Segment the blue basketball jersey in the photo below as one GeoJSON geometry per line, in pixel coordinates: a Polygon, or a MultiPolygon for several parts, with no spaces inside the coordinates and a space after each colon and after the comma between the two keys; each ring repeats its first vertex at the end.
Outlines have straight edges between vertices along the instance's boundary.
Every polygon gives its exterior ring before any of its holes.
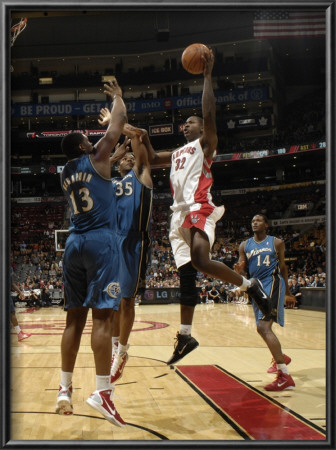
{"type": "Polygon", "coordinates": [[[138,290],[145,287],[145,281],[146,269],[149,259],[150,240],[149,235],[150,223],[152,208],[152,189],[145,186],[138,180],[135,173],[132,169],[124,178],[113,178],[112,181],[115,188],[117,207],[117,225],[116,229],[117,237],[117,244],[119,251],[119,275],[118,279],[120,286],[122,296],[126,298],[132,298],[137,294],[138,290]]]}
{"type": "Polygon", "coordinates": [[[245,248],[245,253],[247,258],[248,264],[248,270],[250,277],[254,277],[262,280],[275,274],[279,273],[279,263],[277,253],[274,244],[274,236],[268,236],[261,242],[256,242],[254,238],[250,238],[246,241],[245,248]]]}
{"type": "Polygon", "coordinates": [[[145,186],[138,180],[135,173],[132,169],[124,178],[116,177],[112,179],[115,191],[117,206],[117,219],[116,228],[118,232],[139,231],[149,231],[152,208],[152,189],[145,186]]]}
{"type": "Polygon", "coordinates": [[[71,208],[71,218],[69,230],[71,232],[75,231],[80,233],[99,228],[107,228],[114,229],[115,225],[115,215],[116,203],[114,189],[110,179],[100,176],[93,166],[89,154],[84,156],[68,161],[64,167],[61,176],[61,183],[63,191],[71,208]]]}
{"type": "MultiPolygon", "coordinates": [[[[284,304],[286,288],[284,278],[281,276],[279,262],[274,243],[274,236],[267,236],[262,242],[258,243],[253,238],[247,239],[245,247],[245,252],[248,262],[248,270],[250,277],[254,277],[260,280],[266,293],[270,296],[272,304],[272,319],[280,325],[284,327],[284,304]]],[[[257,323],[262,319],[264,315],[259,309],[254,301],[252,301],[253,308],[257,323]]]]}

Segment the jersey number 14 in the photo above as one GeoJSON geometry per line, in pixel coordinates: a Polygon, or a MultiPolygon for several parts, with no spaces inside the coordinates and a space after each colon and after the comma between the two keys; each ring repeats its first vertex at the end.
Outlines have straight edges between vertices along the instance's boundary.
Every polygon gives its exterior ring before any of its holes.
{"type": "Polygon", "coordinates": [[[270,264],[270,256],[271,255],[267,254],[261,264],[261,255],[258,255],[257,260],[257,266],[260,267],[261,265],[262,264],[268,267],[270,264]]]}

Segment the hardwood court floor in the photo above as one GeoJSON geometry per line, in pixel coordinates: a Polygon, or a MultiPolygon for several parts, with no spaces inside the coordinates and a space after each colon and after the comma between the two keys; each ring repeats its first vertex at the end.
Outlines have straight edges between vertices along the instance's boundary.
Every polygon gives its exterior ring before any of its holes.
{"type": "MultiPolygon", "coordinates": [[[[274,329],[282,343],[283,351],[293,358],[289,368],[296,384],[294,391],[266,392],[262,387],[274,380],[274,375],[266,374],[272,356],[255,330],[254,316],[251,305],[233,304],[197,305],[192,333],[201,345],[172,368],[164,364],[172,353],[175,334],[179,327],[179,304],[164,305],[141,305],[136,308],[136,319],[130,339],[129,359],[123,377],[117,382],[114,400],[116,407],[127,424],[125,428],[114,427],[86,404],[86,399],[95,388],[95,375],[93,358],[90,346],[91,315],[85,328],[73,378],[73,394],[74,416],[60,416],[54,413],[60,373],[60,341],[65,322],[65,313],[61,307],[44,308],[31,312],[25,309],[17,309],[17,317],[23,329],[34,334],[30,338],[19,343],[15,334],[11,334],[11,440],[122,441],[172,440],[177,441],[237,441],[258,439],[277,440],[276,430],[263,420],[254,420],[253,410],[257,411],[259,400],[276,409],[285,430],[283,418],[287,415],[313,430],[318,430],[318,436],[309,438],[325,440],[326,420],[326,332],[325,313],[307,310],[286,310],[286,325],[283,329],[275,324],[274,329]],[[252,403],[252,409],[247,424],[241,421],[241,412],[252,403]],[[234,396],[227,406],[221,404],[231,392],[228,382],[234,382],[234,396]],[[205,374],[202,379],[191,381],[182,371],[196,375],[205,374]],[[233,412],[227,408],[233,401],[239,406],[233,412]],[[209,372],[215,372],[215,381],[207,380],[209,372]],[[211,392],[205,389],[211,383],[211,392]],[[269,434],[263,434],[267,425],[269,434]]],[[[300,434],[289,439],[303,439],[300,434]]]]}

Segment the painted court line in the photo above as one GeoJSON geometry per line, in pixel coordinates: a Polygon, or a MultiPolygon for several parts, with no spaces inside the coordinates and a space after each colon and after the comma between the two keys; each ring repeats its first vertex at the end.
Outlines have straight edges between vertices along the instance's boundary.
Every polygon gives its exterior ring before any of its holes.
{"type": "Polygon", "coordinates": [[[260,392],[238,378],[218,366],[178,366],[176,372],[184,379],[211,405],[220,413],[227,422],[231,424],[236,431],[247,440],[326,440],[325,432],[296,413],[283,406],[275,400],[260,392]]]}

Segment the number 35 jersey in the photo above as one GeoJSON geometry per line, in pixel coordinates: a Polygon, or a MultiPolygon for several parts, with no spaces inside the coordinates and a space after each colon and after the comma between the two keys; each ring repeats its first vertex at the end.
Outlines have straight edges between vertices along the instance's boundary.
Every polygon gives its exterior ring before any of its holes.
{"type": "Polygon", "coordinates": [[[89,154],[84,156],[68,161],[64,167],[61,176],[61,183],[63,191],[71,208],[71,218],[69,231],[81,233],[99,228],[108,228],[112,231],[115,227],[116,203],[114,189],[110,178],[104,178],[96,171],[92,163],[89,154]]]}
{"type": "Polygon", "coordinates": [[[271,276],[279,273],[279,263],[277,253],[274,244],[274,236],[268,236],[261,242],[256,242],[253,238],[249,238],[246,242],[244,250],[247,258],[248,264],[248,269],[250,277],[254,277],[262,280],[271,276]]]}
{"type": "Polygon", "coordinates": [[[213,182],[213,178],[211,172],[211,168],[212,160],[205,158],[199,139],[190,142],[173,152],[171,158],[170,185],[174,201],[171,207],[172,211],[180,211],[197,210],[201,208],[201,205],[207,203],[214,207],[210,190],[213,182]]]}
{"type": "Polygon", "coordinates": [[[112,183],[114,187],[117,205],[116,228],[118,232],[127,232],[131,231],[136,232],[140,232],[149,231],[152,208],[152,189],[146,186],[139,181],[134,171],[130,169],[130,172],[122,178],[120,177],[116,177],[112,178],[112,183]]]}
{"type": "Polygon", "coordinates": [[[132,170],[122,178],[113,178],[112,182],[114,186],[117,203],[117,244],[119,251],[119,274],[118,279],[120,286],[122,296],[128,298],[134,297],[139,291],[139,289],[145,289],[146,273],[146,268],[149,260],[150,240],[148,232],[150,228],[150,223],[152,208],[152,189],[142,184],[138,179],[135,172],[132,170]]]}

